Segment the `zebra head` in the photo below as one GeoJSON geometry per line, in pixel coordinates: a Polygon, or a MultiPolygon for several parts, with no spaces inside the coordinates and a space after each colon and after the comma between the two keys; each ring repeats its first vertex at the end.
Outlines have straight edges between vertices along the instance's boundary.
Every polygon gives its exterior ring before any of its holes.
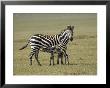
{"type": "Polygon", "coordinates": [[[67,33],[70,40],[71,41],[73,41],[73,36],[74,30],[74,26],[68,25],[66,29],[65,30],[66,34],[67,33]]]}

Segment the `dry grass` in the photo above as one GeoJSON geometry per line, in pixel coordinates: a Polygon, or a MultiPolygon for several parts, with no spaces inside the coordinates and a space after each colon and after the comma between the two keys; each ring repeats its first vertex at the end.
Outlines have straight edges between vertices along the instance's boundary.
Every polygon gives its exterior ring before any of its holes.
{"type": "MultiPolygon", "coordinates": [[[[96,14],[14,14],[14,53],[13,74],[16,75],[96,75],[97,73],[97,19],[96,14]],[[25,49],[21,51],[18,49],[21,48],[27,42],[28,38],[34,34],[40,33],[47,34],[55,34],[60,33],[61,30],[65,28],[68,24],[75,25],[74,40],[73,42],[69,42],[68,47],[67,53],[69,54],[69,57],[71,65],[61,65],[49,66],[49,61],[50,55],[49,53],[41,52],[40,51],[39,57],[40,63],[41,61],[42,66],[38,66],[38,65],[34,58],[33,59],[33,64],[31,67],[29,64],[29,58],[30,48],[29,46],[25,49]]],[[[55,64],[56,62],[57,56],[56,54],[55,57],[55,64]]]]}

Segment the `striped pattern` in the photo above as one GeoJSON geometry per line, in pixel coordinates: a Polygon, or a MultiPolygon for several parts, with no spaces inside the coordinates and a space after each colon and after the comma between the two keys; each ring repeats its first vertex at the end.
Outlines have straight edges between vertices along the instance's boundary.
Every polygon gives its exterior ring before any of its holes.
{"type": "MultiPolygon", "coordinates": [[[[57,63],[59,63],[58,59],[59,61],[59,58],[63,59],[62,58],[64,54],[65,60],[69,59],[67,57],[68,55],[66,53],[67,45],[70,39],[71,42],[73,39],[73,32],[74,26],[70,26],[70,25],[66,27],[67,28],[63,30],[60,34],[54,35],[48,36],[50,35],[37,34],[33,35],[29,40],[27,44],[20,49],[21,50],[27,47],[28,43],[31,47],[30,60],[30,65],[32,65],[32,59],[33,55],[34,55],[39,65],[41,65],[38,59],[38,56],[39,50],[42,51],[51,53],[50,62],[50,66],[52,62],[54,66],[54,54],[56,50],[58,53],[58,58],[57,63]]],[[[62,62],[63,64],[63,61],[62,62]]],[[[68,62],[69,64],[69,61],[68,62]]]]}

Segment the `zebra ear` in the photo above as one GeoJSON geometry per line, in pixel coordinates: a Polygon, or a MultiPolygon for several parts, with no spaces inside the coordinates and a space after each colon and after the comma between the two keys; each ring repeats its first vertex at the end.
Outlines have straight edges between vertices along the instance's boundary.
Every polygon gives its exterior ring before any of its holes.
{"type": "Polygon", "coordinates": [[[70,29],[72,27],[69,25],[68,24],[67,29],[70,29]]]}

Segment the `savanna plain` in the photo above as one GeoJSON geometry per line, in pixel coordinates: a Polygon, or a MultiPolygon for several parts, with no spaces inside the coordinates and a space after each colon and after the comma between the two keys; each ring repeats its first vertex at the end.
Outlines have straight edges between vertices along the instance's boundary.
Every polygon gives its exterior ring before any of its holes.
{"type": "Polygon", "coordinates": [[[49,13],[25,13],[14,13],[13,16],[13,47],[14,51],[13,56],[13,75],[96,75],[97,73],[97,29],[97,14],[93,13],[49,13]],[[67,46],[68,47],[67,50],[68,56],[69,54],[70,65],[57,65],[57,55],[56,53],[54,58],[55,60],[55,65],[53,66],[49,66],[49,64],[50,54],[45,52],[40,52],[38,57],[40,62],[42,65],[43,66],[39,66],[36,61],[34,57],[33,58],[33,64],[31,67],[29,64],[29,54],[31,50],[29,44],[28,47],[21,51],[21,50],[18,49],[20,48],[27,43],[28,40],[32,35],[37,34],[46,34],[50,35],[59,34],[62,30],[66,28],[67,25],[74,25],[74,39],[72,42],[70,41],[67,46]]]}

